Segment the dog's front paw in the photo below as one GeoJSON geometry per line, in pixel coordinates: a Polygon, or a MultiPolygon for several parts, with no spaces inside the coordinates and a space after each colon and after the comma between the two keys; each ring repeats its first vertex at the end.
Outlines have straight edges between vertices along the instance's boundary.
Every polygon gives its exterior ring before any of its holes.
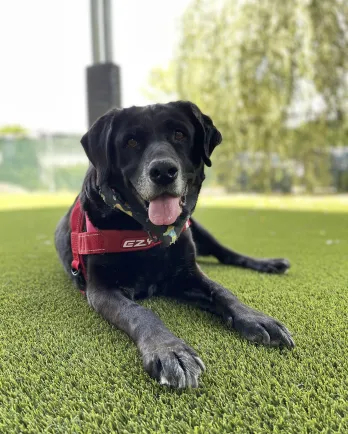
{"type": "Polygon", "coordinates": [[[204,363],[202,361],[195,352],[195,351],[180,341],[172,345],[159,345],[156,349],[143,353],[143,362],[145,370],[153,378],[157,380],[161,384],[171,386],[178,388],[193,387],[198,387],[198,378],[205,369],[204,363]]]}
{"type": "Polygon", "coordinates": [[[282,324],[273,318],[246,306],[244,306],[236,312],[233,312],[232,316],[228,318],[228,321],[233,328],[237,330],[241,335],[250,341],[268,346],[285,346],[291,349],[295,346],[294,342],[288,329],[282,324]]]}

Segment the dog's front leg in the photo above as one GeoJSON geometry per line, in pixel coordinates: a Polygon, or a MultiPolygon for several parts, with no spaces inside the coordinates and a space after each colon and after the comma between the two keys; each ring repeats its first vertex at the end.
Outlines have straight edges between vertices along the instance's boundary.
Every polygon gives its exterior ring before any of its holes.
{"type": "Polygon", "coordinates": [[[149,375],[164,384],[176,387],[197,387],[199,376],[205,368],[203,363],[194,350],[168,330],[161,321],[159,317],[150,310],[139,305],[125,296],[122,291],[91,287],[87,288],[87,296],[90,306],[111,323],[128,334],[131,339],[135,342],[142,356],[144,368],[149,375]]]}
{"type": "Polygon", "coordinates": [[[289,348],[294,348],[294,343],[290,334],[285,326],[275,319],[240,302],[236,296],[230,291],[219,284],[211,280],[205,275],[198,268],[189,275],[182,276],[175,289],[170,295],[193,302],[200,307],[210,311],[222,317],[228,325],[237,331],[248,340],[270,346],[285,346],[289,348]]]}

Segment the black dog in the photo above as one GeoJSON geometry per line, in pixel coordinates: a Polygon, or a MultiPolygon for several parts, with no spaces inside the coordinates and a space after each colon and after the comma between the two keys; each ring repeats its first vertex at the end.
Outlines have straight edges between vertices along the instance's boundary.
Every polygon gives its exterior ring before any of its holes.
{"type": "MultiPolygon", "coordinates": [[[[192,302],[221,316],[228,326],[236,330],[248,340],[266,345],[294,347],[294,343],[288,330],[276,320],[243,304],[228,290],[208,278],[196,263],[196,255],[214,255],[220,262],[270,273],[284,273],[289,267],[289,262],[283,259],[255,259],[237,254],[218,243],[201,225],[192,219],[191,229],[182,232],[174,244],[167,247],[165,242],[145,251],[84,256],[87,273],[86,290],[88,303],[108,321],[127,333],[135,342],[142,356],[145,370],[162,384],[178,387],[197,387],[198,377],[204,369],[204,364],[191,347],[171,333],[154,313],[133,301],[154,294],[174,297],[192,302]]],[[[100,118],[82,138],[81,142],[91,163],[87,173],[79,199],[92,224],[99,229],[140,230],[144,226],[136,219],[105,202],[102,188],[115,192],[137,208],[138,215],[153,228],[175,227],[179,221],[179,234],[186,217],[190,217],[195,207],[204,177],[204,165],[211,166],[210,155],[223,138],[209,117],[201,113],[197,106],[187,101],[110,111],[100,118]]],[[[77,285],[81,287],[81,277],[70,274],[72,257],[69,220],[71,209],[58,225],[55,238],[57,251],[65,268],[77,285]]]]}

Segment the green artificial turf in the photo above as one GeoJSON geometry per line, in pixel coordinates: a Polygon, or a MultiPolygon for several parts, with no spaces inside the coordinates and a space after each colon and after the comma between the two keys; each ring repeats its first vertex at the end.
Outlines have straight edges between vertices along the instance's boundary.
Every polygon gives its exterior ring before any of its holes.
{"type": "Polygon", "coordinates": [[[201,266],[208,275],[231,289],[245,302],[281,320],[293,333],[297,346],[294,351],[258,347],[245,341],[210,314],[165,299],[155,298],[142,303],[158,313],[168,327],[197,350],[207,367],[198,389],[179,391],[160,386],[145,374],[137,350],[127,336],[107,323],[89,308],[85,300],[64,275],[53,246],[53,233],[57,221],[66,208],[0,211],[0,433],[274,433],[348,433],[348,212],[329,213],[258,209],[206,208],[197,211],[196,215],[220,240],[239,251],[258,256],[284,256],[290,259],[293,266],[287,276],[260,275],[255,272],[217,265],[213,259],[202,259],[201,266]]]}

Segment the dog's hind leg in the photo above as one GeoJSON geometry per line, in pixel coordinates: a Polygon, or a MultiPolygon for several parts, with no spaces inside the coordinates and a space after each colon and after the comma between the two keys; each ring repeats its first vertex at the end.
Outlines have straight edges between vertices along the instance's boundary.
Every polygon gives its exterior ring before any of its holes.
{"type": "Polygon", "coordinates": [[[201,225],[194,219],[191,219],[191,226],[192,234],[196,247],[198,256],[214,256],[223,264],[228,265],[232,265],[267,273],[281,274],[286,272],[290,267],[289,260],[280,258],[270,259],[259,259],[250,257],[237,253],[221,244],[201,225]]]}

